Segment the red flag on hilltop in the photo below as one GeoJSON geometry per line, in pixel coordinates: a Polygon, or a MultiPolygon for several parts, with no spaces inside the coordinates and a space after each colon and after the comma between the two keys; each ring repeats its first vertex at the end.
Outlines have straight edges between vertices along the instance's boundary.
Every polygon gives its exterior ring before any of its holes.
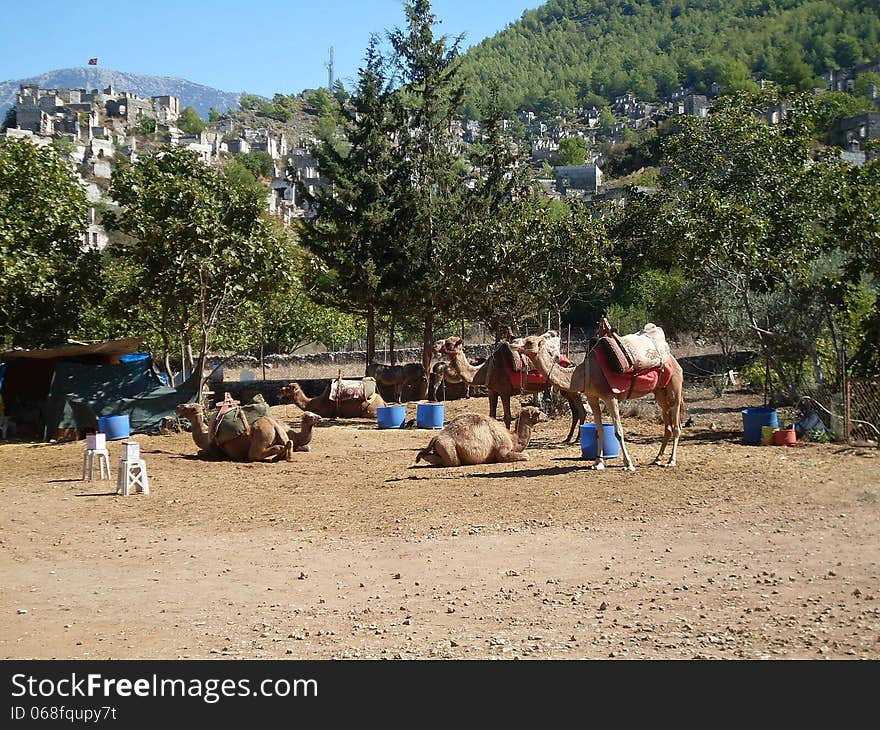
{"type": "Polygon", "coordinates": [[[88,61],[88,65],[97,65],[98,63],[98,58],[96,57],[94,58],[90,58],[88,61]]]}

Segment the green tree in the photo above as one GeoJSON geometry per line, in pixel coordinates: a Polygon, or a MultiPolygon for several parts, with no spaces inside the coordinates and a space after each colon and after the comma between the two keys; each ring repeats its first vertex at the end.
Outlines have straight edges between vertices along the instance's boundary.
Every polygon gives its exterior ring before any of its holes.
{"type": "Polygon", "coordinates": [[[584,165],[586,161],[586,156],[589,151],[589,144],[583,138],[575,137],[569,137],[560,140],[558,150],[554,157],[554,164],[558,166],[580,165],[584,165]]]}
{"type": "Polygon", "coordinates": [[[875,94],[880,96],[880,74],[873,72],[866,72],[859,75],[855,80],[853,84],[852,94],[857,97],[869,98],[872,85],[875,94]]]}
{"type": "Polygon", "coordinates": [[[274,161],[272,157],[268,152],[262,151],[248,153],[242,153],[235,155],[234,159],[241,165],[252,173],[255,178],[271,179],[274,174],[274,161]]]}
{"type": "Polygon", "coordinates": [[[787,92],[796,91],[806,91],[816,87],[823,87],[824,83],[821,79],[817,79],[812,67],[804,60],[803,48],[791,41],[787,41],[777,51],[771,62],[770,73],[771,78],[777,83],[780,89],[787,92]]]}
{"type": "Polygon", "coordinates": [[[367,362],[375,358],[377,317],[384,308],[397,309],[390,279],[396,269],[394,254],[387,245],[396,213],[395,175],[398,163],[393,144],[396,127],[391,112],[392,97],[384,58],[380,52],[377,38],[373,37],[367,50],[364,66],[359,70],[357,87],[353,93],[348,112],[337,98],[329,97],[338,108],[323,110],[327,116],[340,119],[339,127],[334,123],[313,149],[321,174],[330,181],[330,188],[319,187],[311,194],[305,189],[300,190],[316,210],[314,217],[301,221],[299,227],[301,241],[314,258],[310,279],[316,303],[333,304],[342,311],[367,320],[367,362]]]}
{"type": "MultiPolygon", "coordinates": [[[[451,122],[462,102],[464,91],[458,72],[461,38],[452,39],[434,34],[436,19],[427,0],[407,0],[404,5],[407,22],[404,29],[395,29],[389,36],[403,84],[401,111],[397,121],[401,128],[399,181],[404,191],[396,235],[391,239],[399,260],[399,289],[406,310],[423,323],[422,362],[428,372],[433,354],[433,329],[439,300],[449,296],[448,284],[436,273],[450,248],[449,232],[460,208],[464,189],[457,162],[459,156],[452,143],[451,122]]],[[[426,396],[427,386],[425,382],[422,397],[426,396]]]]}
{"type": "Polygon", "coordinates": [[[778,354],[786,349],[808,355],[817,364],[819,354],[812,331],[790,328],[795,318],[773,308],[774,297],[795,302],[812,278],[815,260],[829,244],[826,233],[832,202],[829,197],[836,166],[824,158],[814,159],[812,152],[812,94],[792,98],[792,111],[781,125],[768,126],[757,113],[779,99],[767,95],[739,94],[720,98],[708,119],[682,119],[680,132],[664,140],[664,164],[658,196],[633,196],[624,222],[634,249],[620,252],[623,259],[637,262],[647,251],[664,252],[651,265],[679,266],[687,279],[709,286],[722,281],[744,310],[752,336],[756,337],[764,354],[775,360],[777,373],[784,371],[778,354]]]}
{"type": "Polygon", "coordinates": [[[124,288],[117,293],[117,305],[128,310],[131,318],[151,328],[169,374],[171,354],[181,351],[183,361],[192,364],[194,345],[199,351],[199,374],[218,324],[248,326],[243,313],[246,304],[263,301],[289,279],[289,258],[285,240],[264,212],[264,202],[254,189],[233,185],[223,176],[200,161],[196,154],[181,148],[165,148],[155,154],[141,158],[135,164],[118,167],[111,181],[111,194],[122,210],[104,215],[107,228],[123,232],[132,238],[130,245],[118,247],[117,255],[128,265],[131,274],[124,288]]]}
{"type": "Polygon", "coordinates": [[[51,148],[39,148],[26,140],[0,139],[0,339],[5,339],[7,346],[37,347],[62,342],[77,329],[82,310],[101,290],[99,254],[83,246],[83,236],[87,223],[88,206],[84,189],[77,181],[69,167],[51,148]]]}
{"type": "Polygon", "coordinates": [[[743,61],[737,58],[726,58],[719,66],[717,73],[717,80],[724,87],[725,93],[748,92],[753,93],[758,91],[758,85],[752,76],[751,70],[743,61]]]}
{"type": "Polygon", "coordinates": [[[177,125],[181,130],[187,134],[193,135],[197,135],[204,131],[206,124],[199,116],[195,109],[190,106],[186,106],[181,112],[177,125]]]}

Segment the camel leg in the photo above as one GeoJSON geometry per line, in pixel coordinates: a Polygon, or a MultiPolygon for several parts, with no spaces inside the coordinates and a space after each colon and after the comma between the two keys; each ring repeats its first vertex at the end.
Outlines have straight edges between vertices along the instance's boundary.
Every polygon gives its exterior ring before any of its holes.
{"type": "Polygon", "coordinates": [[[501,395],[502,404],[504,413],[504,418],[505,426],[509,431],[512,420],[511,411],[511,399],[509,394],[501,395]]]}
{"type": "Polygon", "coordinates": [[[494,420],[497,418],[497,408],[499,395],[497,391],[490,390],[488,395],[489,405],[489,417],[494,420]]]}
{"type": "Polygon", "coordinates": [[[603,453],[603,444],[604,440],[603,436],[602,419],[600,401],[595,398],[590,398],[588,402],[592,413],[594,422],[596,426],[597,450],[597,456],[592,468],[597,470],[601,470],[605,468],[603,453]]]}
{"type": "Polygon", "coordinates": [[[270,458],[275,458],[286,457],[290,450],[287,445],[267,445],[259,439],[252,439],[248,454],[248,461],[261,461],[270,458]]]}
{"type": "Polygon", "coordinates": [[[500,452],[497,457],[496,462],[501,463],[523,461],[528,461],[529,458],[526,452],[517,452],[512,450],[507,452],[500,452]]]}
{"type": "Polygon", "coordinates": [[[671,454],[669,459],[665,466],[670,467],[676,466],[677,460],[677,452],[680,438],[682,431],[681,420],[681,416],[683,404],[683,395],[679,389],[670,399],[669,420],[669,425],[672,431],[672,435],[673,441],[671,454]]]}
{"type": "Polygon", "coordinates": [[[417,454],[416,463],[422,459],[435,466],[458,466],[461,464],[454,440],[445,435],[438,435],[432,439],[426,447],[417,454]]]}
{"type": "Polygon", "coordinates": [[[660,448],[658,453],[652,464],[655,465],[662,465],[661,459],[669,441],[672,431],[670,420],[669,404],[669,400],[665,389],[658,389],[655,393],[656,402],[660,410],[663,424],[664,432],[660,448]]]}
{"type": "Polygon", "coordinates": [[[634,465],[625,444],[624,437],[624,433],[619,408],[618,400],[615,398],[609,398],[607,402],[608,407],[611,414],[615,432],[615,436],[617,437],[624,460],[624,468],[628,471],[635,471],[634,465]]]}
{"type": "Polygon", "coordinates": [[[582,402],[578,394],[567,393],[566,395],[571,411],[571,425],[569,433],[563,442],[567,444],[571,442],[578,426],[585,422],[586,412],[582,402]]]}
{"type": "Polygon", "coordinates": [[[292,440],[287,431],[281,423],[273,419],[272,423],[274,430],[274,438],[272,446],[282,446],[283,450],[277,454],[277,459],[282,457],[287,461],[293,461],[292,455],[294,450],[292,440]]]}

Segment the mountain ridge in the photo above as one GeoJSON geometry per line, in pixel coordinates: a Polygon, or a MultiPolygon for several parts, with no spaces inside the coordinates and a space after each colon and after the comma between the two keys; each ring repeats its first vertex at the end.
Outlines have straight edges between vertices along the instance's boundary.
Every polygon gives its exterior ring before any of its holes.
{"type": "Polygon", "coordinates": [[[15,105],[16,97],[20,84],[37,84],[43,88],[71,88],[102,89],[112,85],[117,91],[127,91],[145,97],[169,95],[178,97],[182,108],[192,106],[202,118],[207,118],[211,106],[223,113],[229,108],[238,109],[240,99],[244,92],[228,92],[177,77],[157,76],[125,72],[103,67],[87,66],[52,70],[36,76],[0,82],[0,121],[4,118],[8,109],[15,105]]]}

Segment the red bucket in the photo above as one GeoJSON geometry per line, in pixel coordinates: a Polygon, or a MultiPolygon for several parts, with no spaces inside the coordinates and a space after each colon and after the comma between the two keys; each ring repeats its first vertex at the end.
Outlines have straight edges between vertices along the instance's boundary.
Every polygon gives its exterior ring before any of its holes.
{"type": "Polygon", "coordinates": [[[790,446],[795,445],[797,440],[795,429],[780,429],[774,432],[774,441],[776,446],[790,446]]]}

